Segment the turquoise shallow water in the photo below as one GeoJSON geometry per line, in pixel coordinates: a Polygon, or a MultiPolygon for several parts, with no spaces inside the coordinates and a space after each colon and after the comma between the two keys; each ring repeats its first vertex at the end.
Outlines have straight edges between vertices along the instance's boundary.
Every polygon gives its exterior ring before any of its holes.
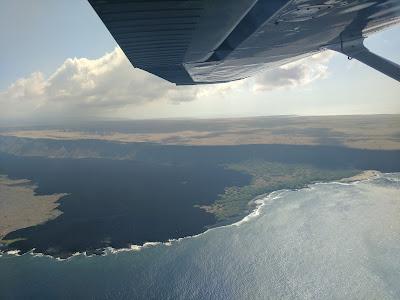
{"type": "Polygon", "coordinates": [[[265,198],[261,207],[250,216],[237,224],[214,229],[195,237],[190,237],[164,245],[150,245],[139,250],[111,253],[105,256],[86,257],[81,254],[63,262],[48,257],[3,255],[0,259],[0,299],[80,299],[259,299],[400,299],[400,173],[392,174],[383,174],[372,180],[351,184],[329,183],[312,185],[308,188],[296,191],[279,191],[265,198]]]}

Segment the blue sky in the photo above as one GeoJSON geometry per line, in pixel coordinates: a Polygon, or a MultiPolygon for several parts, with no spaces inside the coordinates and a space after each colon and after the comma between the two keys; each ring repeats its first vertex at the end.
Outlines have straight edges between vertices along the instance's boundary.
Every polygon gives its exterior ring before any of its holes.
{"type": "MultiPolygon", "coordinates": [[[[115,49],[117,45],[86,0],[57,1],[53,0],[16,0],[3,3],[0,12],[0,36],[2,43],[0,59],[0,100],[4,102],[2,107],[3,115],[18,118],[42,118],[52,116],[56,118],[60,113],[76,115],[78,111],[81,117],[104,118],[209,117],[296,114],[306,115],[339,114],[400,113],[400,84],[356,61],[348,61],[346,57],[336,54],[315,61],[316,66],[308,71],[315,72],[323,68],[323,76],[294,86],[270,87],[254,92],[254,83],[219,87],[215,90],[205,89],[174,89],[155,79],[132,68],[115,49]],[[84,105],[79,101],[82,94],[75,90],[80,87],[60,83],[65,75],[55,71],[60,68],[69,72],[81,70],[83,64],[88,70],[94,65],[98,68],[111,61],[121,63],[122,68],[110,73],[115,77],[103,77],[99,78],[105,88],[121,74],[134,78],[138,77],[141,84],[147,82],[148,78],[165,88],[162,92],[162,96],[150,92],[141,94],[137,100],[136,93],[123,95],[109,94],[116,102],[102,98],[94,105],[94,99],[86,99],[84,105]],[[38,96],[46,81],[52,75],[63,88],[63,91],[76,98],[69,101],[66,106],[49,104],[49,99],[43,99],[38,96]],[[23,86],[26,91],[27,81],[32,92],[18,93],[18,104],[11,104],[4,99],[23,86]],[[67,58],[87,58],[89,60],[71,61],[65,66],[67,58]],[[90,61],[101,58],[105,59],[94,64],[90,61]],[[109,52],[111,57],[104,56],[109,52]],[[10,87],[14,85],[13,89],[11,94],[10,87]]],[[[400,27],[398,26],[369,37],[366,43],[368,47],[381,55],[400,63],[400,27]]],[[[136,83],[139,90],[141,85],[136,83]]]]}
{"type": "Polygon", "coordinates": [[[16,0],[3,3],[0,12],[0,34],[2,41],[0,64],[2,69],[0,73],[0,88],[3,89],[17,79],[35,71],[40,71],[47,75],[53,72],[66,58],[75,57],[97,58],[114,49],[116,43],[87,1],[81,0],[58,1],[52,0],[16,0]]]}

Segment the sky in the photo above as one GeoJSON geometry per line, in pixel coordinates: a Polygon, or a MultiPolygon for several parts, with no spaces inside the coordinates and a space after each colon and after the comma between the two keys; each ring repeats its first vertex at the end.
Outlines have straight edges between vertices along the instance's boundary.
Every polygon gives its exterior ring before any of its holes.
{"type": "MultiPolygon", "coordinates": [[[[232,83],[208,86],[178,87],[143,71],[132,67],[112,37],[86,0],[57,1],[53,0],[14,0],[3,3],[0,12],[0,40],[2,44],[0,59],[0,122],[49,121],[97,119],[198,118],[233,117],[269,115],[318,115],[400,113],[400,84],[354,60],[349,61],[345,56],[328,51],[271,71],[266,71],[252,78],[232,83]]],[[[366,40],[366,45],[377,53],[400,64],[400,26],[373,35],[366,40]]]]}

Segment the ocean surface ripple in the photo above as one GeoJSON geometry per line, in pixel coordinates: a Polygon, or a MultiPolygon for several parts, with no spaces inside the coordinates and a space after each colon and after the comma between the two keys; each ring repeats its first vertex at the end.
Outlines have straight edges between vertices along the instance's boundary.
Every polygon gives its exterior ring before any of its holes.
{"type": "Polygon", "coordinates": [[[203,234],[163,244],[149,245],[129,251],[110,250],[108,255],[87,257],[81,254],[63,261],[48,257],[27,254],[19,256],[5,254],[0,257],[0,299],[76,299],[80,298],[117,299],[400,299],[400,173],[381,174],[374,179],[353,183],[318,183],[297,191],[277,191],[262,199],[259,208],[239,223],[210,230],[203,234]]]}

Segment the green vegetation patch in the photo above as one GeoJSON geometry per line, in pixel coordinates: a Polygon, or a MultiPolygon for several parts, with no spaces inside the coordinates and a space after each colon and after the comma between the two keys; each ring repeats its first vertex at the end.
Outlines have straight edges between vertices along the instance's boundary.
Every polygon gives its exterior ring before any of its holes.
{"type": "Polygon", "coordinates": [[[252,200],[258,196],[278,190],[285,189],[297,189],[302,188],[311,183],[336,180],[357,175],[361,171],[353,169],[327,169],[317,168],[311,165],[299,164],[287,164],[264,161],[265,160],[248,160],[241,162],[227,165],[226,168],[237,171],[246,173],[252,175],[252,180],[249,185],[241,187],[234,186],[226,188],[224,194],[221,194],[214,204],[209,206],[201,206],[199,207],[215,215],[219,223],[228,221],[240,218],[249,213],[252,208],[252,200]]]}
{"type": "Polygon", "coordinates": [[[16,242],[21,241],[26,239],[24,238],[18,238],[14,239],[4,240],[0,238],[0,245],[9,245],[16,242]]]}

